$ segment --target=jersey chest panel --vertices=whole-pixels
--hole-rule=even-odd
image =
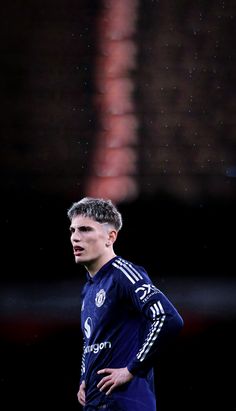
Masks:
[[[95,339],[103,334],[103,330],[105,330],[112,320],[117,313],[119,305],[118,298],[115,286],[111,278],[102,280],[98,283],[87,284],[83,298],[81,312],[81,323],[82,329],[84,336],[88,343]]]

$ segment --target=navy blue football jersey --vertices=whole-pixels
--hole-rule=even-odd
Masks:
[[[183,326],[183,321],[177,310],[164,294],[153,284],[145,269],[117,256],[104,265],[92,279],[87,273],[87,281],[82,292],[81,323],[84,340],[81,373],[81,381],[85,379],[86,387],[86,405],[99,406],[110,402],[116,404],[114,409],[125,411],[156,411],[153,372],[154,354],[160,347],[165,338],[175,334]],[[126,366],[134,376],[131,381],[115,389],[110,395],[106,396],[104,392],[100,392],[96,385],[105,375],[98,375],[96,371],[106,368],[121,368]]]

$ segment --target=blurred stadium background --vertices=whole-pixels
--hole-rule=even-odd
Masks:
[[[41,410],[43,406],[71,411],[80,409],[76,398],[80,369],[80,291],[84,281],[84,270],[75,266],[70,244],[66,211],[72,203],[85,195],[111,197],[124,216],[124,226],[116,246],[116,253],[145,267],[153,280],[173,301],[186,321],[184,330],[169,356],[155,365],[158,411],[235,410],[233,391],[236,299],[235,264],[236,146],[235,125],[235,2],[214,1],[88,0],[46,0],[24,1],[14,0],[1,5],[1,128],[1,206],[2,262],[0,286],[1,409],[6,411],[20,407],[25,410]]]

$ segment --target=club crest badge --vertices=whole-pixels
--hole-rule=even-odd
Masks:
[[[104,304],[106,296],[106,293],[104,289],[102,289],[96,294],[95,303],[97,307],[101,307]]]

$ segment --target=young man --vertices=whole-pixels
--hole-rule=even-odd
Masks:
[[[80,387],[77,395],[79,403],[83,406],[86,411],[104,410],[109,411],[156,411],[156,405],[154,389],[153,370],[154,356],[181,328],[183,324],[181,316],[163,293],[155,287],[144,268],[136,265],[116,255],[113,248],[119,231],[122,226],[122,216],[110,200],[91,198],[86,197],[71,206],[67,213],[71,223],[70,228],[72,244],[76,263],[84,265],[87,271],[87,281],[82,292],[81,323],[84,339]]]

